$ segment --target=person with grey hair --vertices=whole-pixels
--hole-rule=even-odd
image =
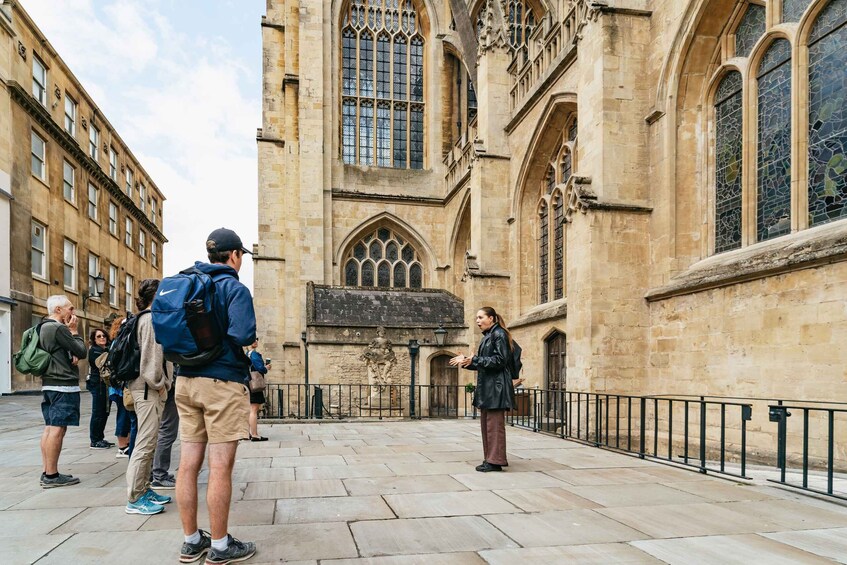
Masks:
[[[38,325],[39,346],[51,355],[47,369],[42,376],[42,389],[43,397],[41,406],[45,427],[41,440],[43,467],[40,482],[41,488],[53,488],[79,484],[79,478],[59,473],[58,462],[68,426],[78,426],[80,417],[80,394],[78,360],[86,358],[87,348],[78,331],[78,320],[75,314],[75,308],[66,295],[52,295],[47,300],[48,317]]]

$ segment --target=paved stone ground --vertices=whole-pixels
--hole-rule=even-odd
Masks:
[[[473,470],[482,458],[477,422],[456,420],[408,422],[334,422],[261,426],[270,442],[242,444],[238,451],[230,525],[234,536],[257,542],[258,553],[249,563],[400,564],[663,563],[847,563],[847,508],[766,485],[744,485],[641,460],[518,429],[508,429],[509,472],[481,474]],[[161,515],[146,517],[124,514],[126,459],[115,459],[115,450],[89,451],[86,426],[69,430],[59,468],[82,478],[79,486],[42,491],[37,483],[41,469],[38,442],[42,429],[38,397],[0,397],[0,563],[176,563],[182,536],[175,502]]]

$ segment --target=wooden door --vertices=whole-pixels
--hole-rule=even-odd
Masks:
[[[458,368],[448,365],[450,355],[441,355],[431,359],[430,370],[430,416],[435,417],[444,417],[454,418],[458,416]]]
[[[546,340],[547,361],[546,365],[545,388],[547,391],[547,408],[548,412],[558,413],[563,409],[559,405],[561,402],[561,395],[557,392],[566,390],[566,335],[556,332]]]

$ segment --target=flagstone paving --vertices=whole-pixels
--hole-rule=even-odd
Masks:
[[[248,563],[283,563],[309,565],[471,565],[546,564],[847,563],[847,506],[771,486],[712,477],[514,428],[508,428],[509,468],[503,473],[476,473],[473,467],[481,462],[481,444],[476,420],[374,422],[334,421],[261,425],[268,442],[241,444],[236,458],[230,523],[233,536],[257,542],[258,552]],[[0,397],[0,539],[3,564],[176,563],[182,535],[176,502],[156,517],[125,514],[125,459],[115,459],[115,450],[88,450],[87,425],[69,429],[59,468],[81,478],[80,485],[43,491],[39,486],[41,422],[38,396]],[[200,473],[200,527],[209,527],[204,497],[208,473]],[[179,463],[179,443],[175,444],[173,461]]]

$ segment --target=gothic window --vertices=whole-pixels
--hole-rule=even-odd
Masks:
[[[342,84],[341,146],[343,163],[384,167],[422,169],[424,165],[425,62],[423,38],[418,14],[411,0],[350,0],[343,13],[341,38]]]
[[[810,0],[783,0],[782,7],[782,22],[798,22],[802,16],[805,10],[810,5]]]
[[[561,192],[558,192],[554,200],[554,275],[553,279],[554,293],[554,300],[561,299],[564,295],[564,213],[563,196]]]
[[[765,12],[765,7],[757,4],[750,4],[747,9],[735,33],[735,52],[736,56],[743,57],[749,56],[755,44],[762,35],[764,35],[766,29]]]
[[[801,61],[808,53],[808,68],[794,60],[791,41],[780,35],[761,42],[762,35],[770,32],[765,21],[752,12],[765,9],[750,3],[734,34],[736,43],[732,69],[720,68],[713,101],[714,161],[714,252],[719,253],[847,217],[847,0],[782,0],[782,21],[800,23],[795,32]],[[754,145],[755,161],[743,167],[744,147]],[[792,129],[792,109],[797,106],[808,112],[797,121],[798,127]],[[792,162],[792,147],[802,147],[798,154],[805,162]],[[753,102],[749,121],[745,116],[745,100]],[[753,44],[764,44],[763,53],[752,54]],[[793,66],[803,70],[803,76],[792,77]],[[805,14],[817,14],[813,21],[803,22]],[[725,60],[734,53],[724,53]]]
[[[566,292],[565,273],[566,261],[565,188],[573,173],[573,157],[576,147],[576,118],[574,114],[566,123],[558,142],[556,151],[546,169],[540,191],[541,196],[538,205],[539,224],[538,241],[539,273],[539,303],[549,302],[551,296],[554,301],[564,297]]]
[[[549,259],[548,254],[548,210],[546,200],[542,200],[539,212],[539,289],[540,293],[539,297],[540,303],[546,303],[549,299],[548,276],[548,263]]]
[[[542,14],[531,0],[507,0],[504,4],[505,10],[504,14],[507,24],[507,33],[511,47],[516,50],[520,50],[526,45],[528,38],[532,33]],[[484,2],[475,16],[477,38],[481,35],[486,25],[486,8]]]
[[[813,26],[809,40],[809,110],[808,191],[809,225],[812,226],[847,217],[847,71],[847,0],[833,0],[822,11]]]
[[[742,77],[738,71],[731,71],[721,80],[715,99],[715,123],[716,135],[715,158],[716,162],[715,211],[715,252],[720,252],[741,247],[742,163]]]
[[[757,78],[758,86],[758,96],[757,199],[757,240],[761,241],[789,233],[791,228],[791,48],[787,39],[777,39],[769,48],[759,66]]]
[[[345,254],[343,280],[346,286],[406,288],[423,288],[423,272],[418,251],[408,242],[389,228],[380,228],[368,233]]]

